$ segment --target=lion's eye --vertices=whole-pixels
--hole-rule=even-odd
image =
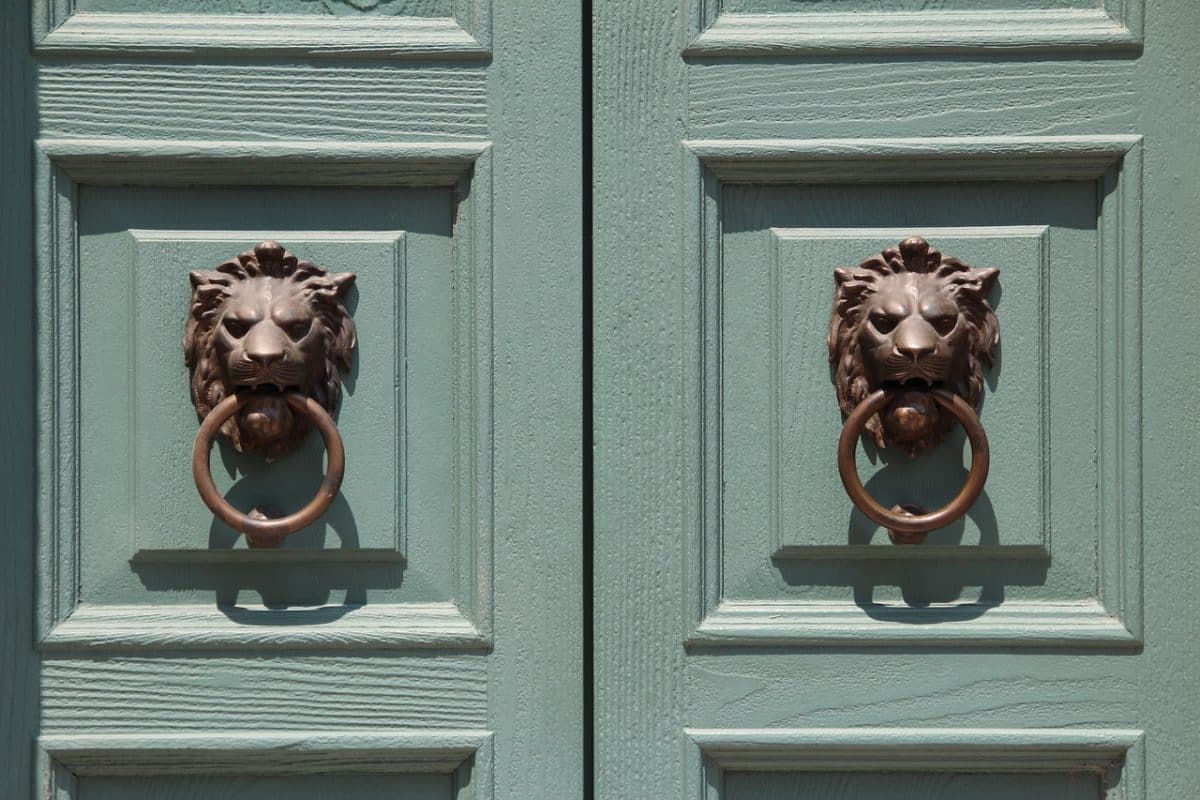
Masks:
[[[304,337],[309,331],[311,327],[311,320],[302,320],[286,324],[284,328],[288,336],[294,341],[298,341]]]
[[[955,329],[958,320],[957,315],[945,315],[933,318],[930,322],[939,335],[945,336]]]
[[[235,338],[241,338],[248,332],[250,325],[243,321],[235,318],[227,317],[223,321],[223,325],[228,333]]]
[[[881,334],[886,334],[892,331],[897,326],[897,320],[893,317],[886,314],[879,313],[871,315],[870,320],[873,327]]]

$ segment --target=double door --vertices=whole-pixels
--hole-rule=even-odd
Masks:
[[[3,20],[6,290],[4,499],[3,796],[17,798],[681,798],[1190,798],[1196,781],[1197,543],[1194,282],[1198,102],[1190,85],[1200,13],[1183,0],[1019,0],[866,3],[861,0],[596,0],[591,5],[475,0],[214,2],[9,0]],[[328,408],[346,457],[343,478],[319,516],[273,546],[256,546],[198,494],[193,455],[199,418],[214,412],[222,362],[239,390],[295,389],[285,370],[252,386],[228,352],[253,352],[233,307],[240,296],[278,329],[280,353],[302,352],[307,334],[253,286],[276,250],[320,266],[315,296],[333,300],[311,324],[356,333],[313,345],[328,370],[305,390]],[[938,332],[963,372],[917,376],[966,399],[987,441],[991,469],[963,513],[910,544],[853,503],[839,477],[838,443],[864,392],[926,390],[863,351],[873,335],[918,363],[916,329]],[[883,447],[852,430],[857,479],[868,498],[929,513],[978,475],[980,441],[947,422],[937,444]],[[239,513],[286,514],[321,496],[328,441],[312,431],[283,454],[213,432],[213,491]],[[243,438],[304,413],[277,398],[248,401]],[[187,321],[213,302],[213,350],[180,351]],[[915,236],[948,283],[914,291]],[[878,305],[895,283],[901,308]]]

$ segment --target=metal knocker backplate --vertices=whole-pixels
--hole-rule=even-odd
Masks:
[[[839,473],[850,498],[868,518],[889,528],[895,540],[920,541],[910,537],[943,527],[965,514],[983,489],[989,462],[988,439],[976,413],[982,398],[984,369],[991,366],[999,338],[999,324],[987,298],[998,277],[997,269],[975,269],[954,258],[947,258],[920,237],[911,237],[862,262],[857,268],[835,269],[835,295],[828,343],[839,405],[846,420],[838,450]],[[973,449],[972,466],[966,484],[948,506],[934,512],[916,514],[884,508],[868,495],[857,475],[853,457],[859,435],[865,431],[879,447],[897,447],[914,457],[941,442],[956,423],[962,424]]]
[[[191,369],[191,398],[202,423],[193,450],[193,474],[202,497],[213,513],[246,535],[254,546],[275,546],[287,535],[317,520],[336,496],[344,468],[344,451],[333,419],[341,399],[341,372],[349,369],[357,342],[354,323],[345,307],[344,296],[356,278],[353,273],[332,274],[310,262],[299,260],[276,242],[264,241],[253,249],[217,266],[215,270],[191,272],[192,300],[184,335],[185,364]],[[207,463],[214,436],[225,435],[236,450],[274,458],[295,449],[315,425],[328,446],[328,471],[317,497],[299,512],[273,521],[235,511],[216,490]]]

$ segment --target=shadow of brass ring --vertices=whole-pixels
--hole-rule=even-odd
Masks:
[[[316,400],[290,391],[283,396],[292,410],[307,417],[322,435],[327,452],[327,469],[325,477],[315,497],[299,511],[289,515],[272,519],[256,519],[235,509],[221,494],[214,483],[209,463],[213,439],[223,424],[241,408],[249,398],[243,394],[234,394],[227,397],[204,418],[196,435],[192,457],[193,478],[202,500],[217,517],[234,529],[245,534],[252,544],[263,546],[277,544],[285,537],[313,523],[326,512],[337,495],[344,476],[345,456],[342,438],[332,418]]]
[[[955,416],[966,432],[972,451],[972,462],[966,482],[955,497],[945,506],[933,512],[916,515],[901,514],[885,508],[870,495],[859,478],[856,463],[856,452],[858,440],[868,420],[891,402],[895,390],[881,388],[868,396],[848,415],[839,439],[837,456],[840,478],[850,499],[864,515],[881,526],[902,533],[924,533],[944,527],[963,516],[980,496],[987,478],[990,464],[989,444],[983,425],[970,405],[961,397],[945,390],[934,390],[931,394],[937,403]]]

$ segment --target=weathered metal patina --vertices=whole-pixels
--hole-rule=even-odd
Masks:
[[[343,301],[356,276],[352,273],[332,274],[311,262],[299,260],[275,241],[265,241],[213,270],[191,272],[192,301],[184,336],[185,363],[191,370],[191,396],[202,424],[193,447],[193,475],[203,501],[218,516],[257,546],[276,546],[289,534],[318,520],[336,497],[344,470],[344,449],[333,418],[341,399],[341,372],[349,369],[356,342],[355,326]],[[236,449],[273,458],[291,451],[306,437],[314,425],[327,442],[328,470],[317,496],[298,513],[271,520],[261,510],[242,515],[223,498],[213,482],[208,462],[213,440],[218,432],[229,438]]]
[[[995,268],[975,269],[954,258],[948,258],[915,235],[852,268],[835,269],[836,288],[828,344],[839,405],[846,420],[838,448],[839,473],[852,502],[869,518],[887,527],[897,543],[919,542],[927,532],[944,526],[965,514],[981,492],[987,475],[989,457],[986,433],[976,413],[982,398],[984,369],[991,366],[999,340],[999,324],[987,298],[999,275]],[[971,472],[963,488],[946,507],[931,513],[914,513],[912,508],[885,509],[870,496],[856,474],[855,453],[858,437],[865,430],[879,447],[897,447],[913,457],[943,441],[956,421],[963,425],[973,450]]]

